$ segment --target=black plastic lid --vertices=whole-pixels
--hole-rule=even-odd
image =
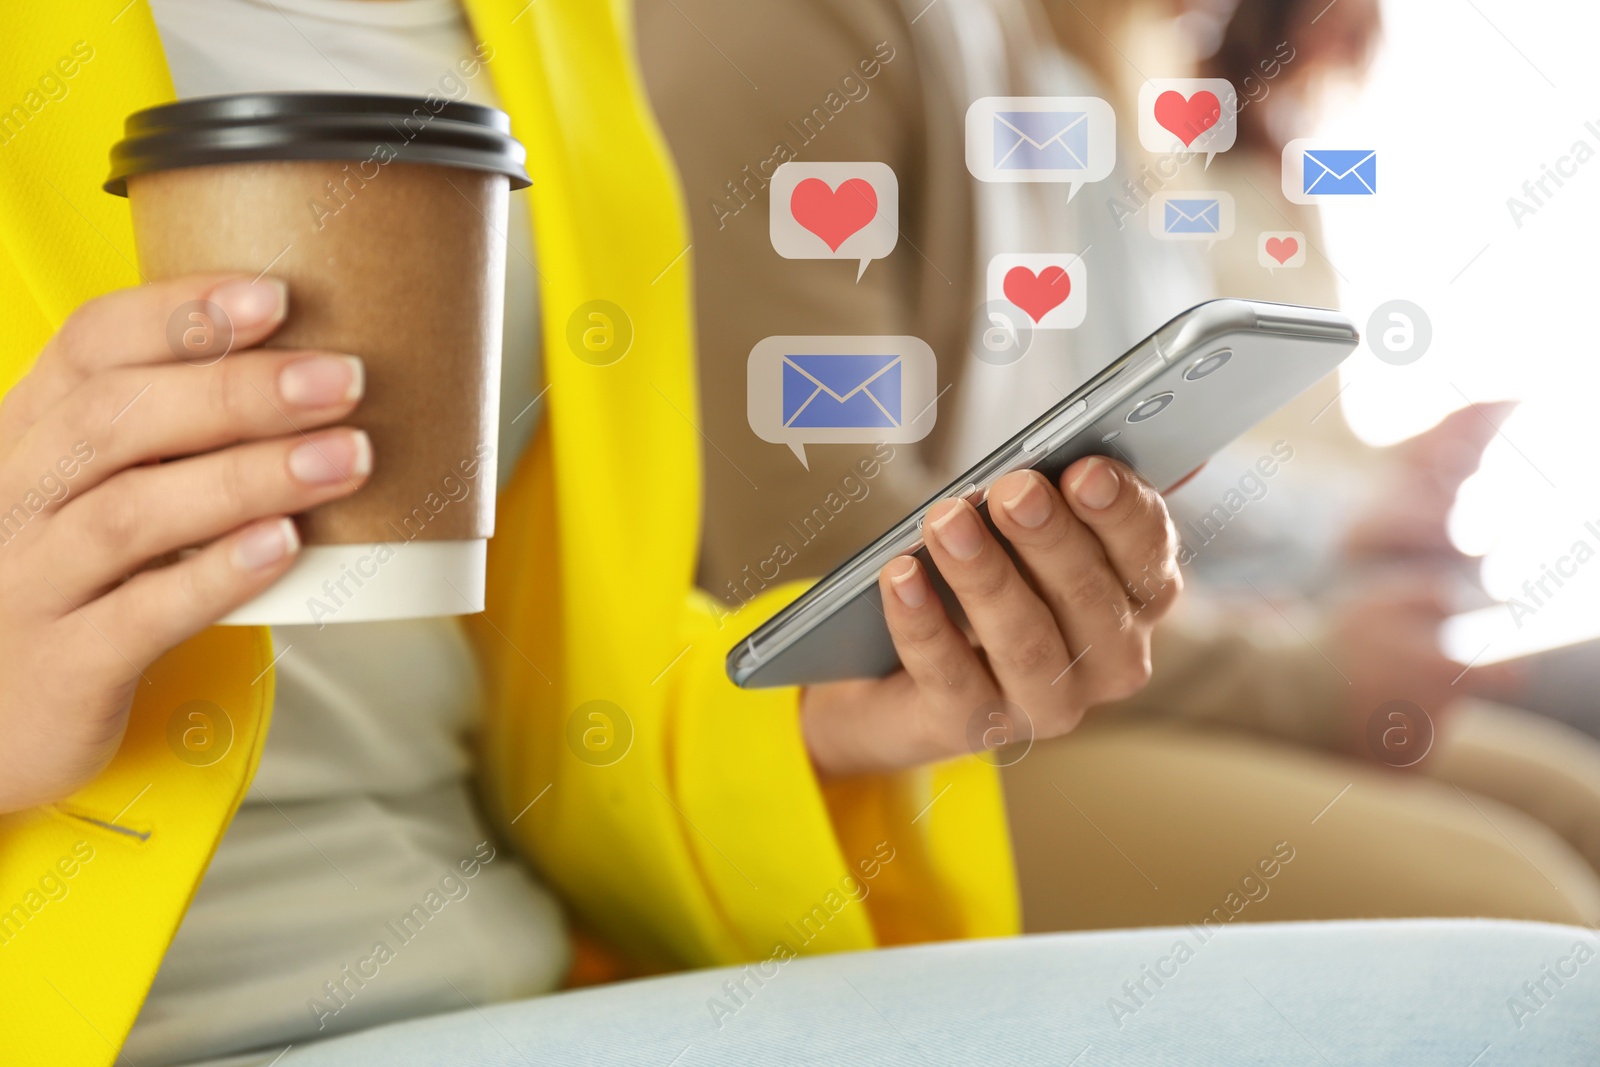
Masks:
[[[259,161],[337,160],[426,163],[506,174],[514,190],[531,185],[524,168],[526,150],[510,133],[509,117],[500,110],[473,104],[401,96],[323,93],[253,93],[198,98],[142,110],[126,118],[124,138],[111,149],[111,174],[103,189],[126,197],[126,177],[183,167]]]

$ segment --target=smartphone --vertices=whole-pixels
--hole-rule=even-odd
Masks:
[[[1075,460],[1095,453],[1123,461],[1156,487],[1166,490],[1257,423],[1334,370],[1358,346],[1359,334],[1349,319],[1337,311],[1225,298],[1201,304],[1180,314],[1106,368],[806,592],[729,651],[725,668],[737,686],[758,688],[886,676],[900,665],[883,613],[877,575],[898,554],[916,554],[955,620],[963,620],[958,603],[933,566],[922,540],[921,527],[928,508],[942,498],[965,497],[989,523],[985,493],[998,478],[1017,469],[1037,469],[1053,481]]]

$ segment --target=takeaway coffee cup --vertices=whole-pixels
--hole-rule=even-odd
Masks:
[[[273,275],[290,286],[288,318],[266,345],[354,353],[366,362],[367,393],[349,422],[370,434],[376,456],[372,476],[359,492],[296,517],[305,547],[289,572],[270,589],[223,620],[233,624],[325,623],[460,614],[483,610],[487,540],[493,532],[498,397],[508,197],[527,184],[525,154],[501,111],[471,104],[395,96],[277,93],[202,98],[140,111],[128,118],[105,189],[129,198],[140,270],[148,281],[210,270]],[[228,357],[233,331],[220,309],[199,301],[173,310],[167,335],[177,357],[198,366]]]

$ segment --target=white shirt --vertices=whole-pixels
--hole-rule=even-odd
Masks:
[[[472,799],[467,742],[482,710],[481,679],[458,619],[273,628],[278,677],[273,723],[253,787],[224,838],[166,957],[125,1049],[139,1067],[158,1067],[253,1050],[227,1064],[269,1063],[285,1046],[400,1019],[546,992],[560,984],[569,952],[559,908],[505,849],[493,843]],[[471,32],[455,0],[151,0],[179,98],[251,91],[348,91],[442,96],[495,105],[488,71],[476,59]],[[537,318],[526,196],[511,196],[500,471],[508,478],[536,420]]]

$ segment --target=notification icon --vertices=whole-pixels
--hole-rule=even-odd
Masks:
[[[1234,197],[1225,190],[1199,192],[1159,193],[1151,200],[1151,227],[1154,235],[1162,239],[1201,241],[1211,244],[1231,236],[1234,230],[1236,214]]]
[[[1004,253],[993,257],[986,272],[986,297],[990,302],[1006,302],[1021,310],[1036,329],[1068,329],[1080,326],[1085,321],[1087,306],[1087,270],[1081,257],[1073,253],[1016,254]]]
[[[1377,197],[1379,152],[1376,148],[1321,146],[1311,139],[1299,138],[1287,142],[1282,152],[1282,190],[1286,199],[1295,204],[1314,205],[1330,197],[1340,197],[1346,201]]]
[[[769,234],[775,252],[787,259],[838,259],[859,261],[858,281],[871,261],[891,254],[898,241],[899,184],[893,170],[882,162],[835,162],[815,163],[789,162],[778,167],[771,180]]]
[[[809,465],[805,450],[807,444],[906,443],[922,440],[933,428],[937,414],[937,361],[929,344],[913,336],[776,336],[763,339],[752,349],[747,364],[747,413],[750,427],[760,439],[789,447],[804,467]]]
[[[1139,134],[1141,146],[1150,151],[1161,153],[1190,152],[1207,154],[1207,167],[1215,154],[1231,149],[1237,140],[1237,96],[1230,82],[1224,79],[1153,79],[1145,82],[1139,93]]]
[[[1304,266],[1306,261],[1306,239],[1303,233],[1296,231],[1271,231],[1261,233],[1258,238],[1258,264],[1272,270],[1279,268],[1296,268]]]
[[[1114,110],[1106,100],[1095,97],[982,97],[969,106],[966,116],[966,162],[971,175],[983,182],[1057,182],[1069,184],[1068,200],[1075,196],[1083,184],[1102,180],[1110,175],[1115,165],[1116,141]]]

